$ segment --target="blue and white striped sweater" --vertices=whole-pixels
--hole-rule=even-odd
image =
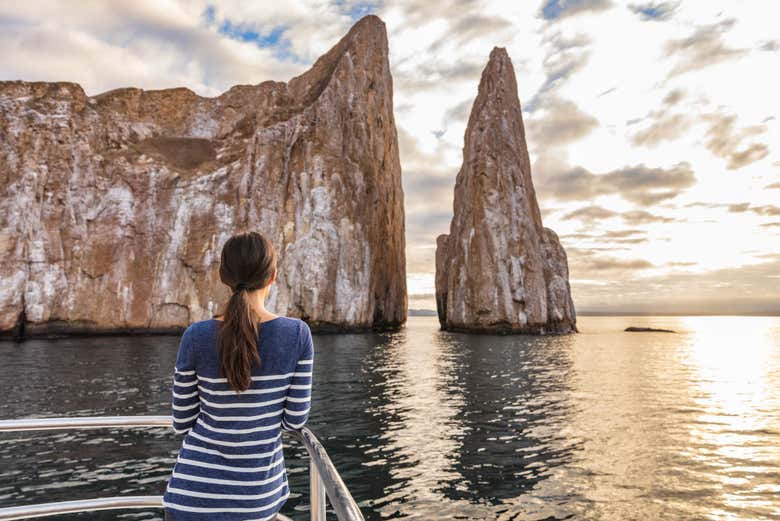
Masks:
[[[163,500],[177,521],[198,520],[264,520],[272,518],[282,507],[290,492],[288,485],[282,447],[281,431],[300,428],[307,422],[310,408],[313,361],[313,343],[309,327],[303,320],[287,317],[279,317],[260,324],[259,339],[261,365],[252,369],[252,383],[248,390],[236,394],[219,374],[219,359],[217,349],[217,329],[220,322],[214,319],[193,323],[182,335],[174,372],[173,399],[173,428],[178,433],[186,433]]]

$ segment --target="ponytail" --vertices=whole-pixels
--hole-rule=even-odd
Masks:
[[[276,259],[272,245],[264,236],[255,232],[230,237],[223,248],[220,269],[220,279],[234,290],[227,303],[218,336],[220,367],[230,387],[237,392],[246,391],[251,385],[251,374],[253,366],[262,364],[259,354],[258,316],[250,304],[250,292],[264,288],[276,270]]]

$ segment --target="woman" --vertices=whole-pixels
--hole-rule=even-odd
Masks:
[[[191,324],[182,335],[174,372],[173,397],[173,428],[178,433],[186,433],[163,499],[167,520],[273,520],[289,495],[289,491],[282,449],[281,430],[297,430],[307,421],[310,407],[313,355],[313,344],[309,326],[300,319],[274,315],[265,309],[264,301],[276,276],[276,256],[271,243],[262,234],[251,232],[232,236],[223,246],[219,272],[221,281],[233,290],[223,316]]]

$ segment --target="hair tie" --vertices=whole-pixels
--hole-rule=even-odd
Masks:
[[[237,284],[234,290],[234,293],[239,291],[241,290],[245,290],[247,289],[247,285],[243,283],[238,283],[240,284]]]

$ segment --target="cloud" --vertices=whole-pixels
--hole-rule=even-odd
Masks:
[[[708,113],[698,118],[691,116],[689,112],[674,112],[673,108],[685,97],[684,91],[678,88],[671,91],[665,96],[659,109],[651,111],[645,118],[638,118],[628,123],[634,124],[646,119],[651,122],[647,127],[635,133],[630,139],[633,144],[639,146],[655,146],[664,141],[674,141],[684,136],[691,126],[698,121],[704,121],[708,126],[706,133],[706,147],[717,156],[728,160],[728,169],[739,169],[767,156],[769,152],[768,145],[753,141],[742,148],[742,143],[751,136],[765,133],[768,129],[766,124],[755,125],[736,129],[737,114]],[[763,123],[771,121],[773,117],[764,118]]]
[[[602,238],[609,238],[618,239],[632,237],[630,236],[645,234],[646,232],[645,230],[637,229],[626,229],[622,230],[610,230],[601,235]]]
[[[721,206],[720,204],[707,202],[695,201],[697,202],[693,202],[685,204],[684,207],[688,208],[699,207],[713,208]]]
[[[546,75],[544,82],[528,103],[523,106],[524,112],[533,113],[539,108],[555,108],[556,103],[555,99],[560,97],[556,93],[569,78],[578,71],[586,67],[590,56],[589,45],[593,42],[588,36],[582,33],[577,33],[573,35],[559,31],[554,31],[543,39],[542,44],[545,48],[545,57],[543,63],[544,71]],[[548,101],[547,97],[554,98]]]
[[[557,20],[578,15],[589,13],[594,13],[608,9],[613,6],[611,0],[545,0],[539,10],[539,15],[547,20]]]
[[[640,145],[651,146],[656,145],[663,141],[669,141],[677,139],[684,134],[691,124],[691,120],[687,115],[678,113],[664,113],[655,115],[656,120],[647,128],[633,135],[631,139],[634,145],[642,146]]]
[[[648,114],[647,118],[653,121],[649,127],[635,134],[632,138],[632,142],[636,145],[655,145],[664,140],[672,140],[677,138],[683,134],[691,124],[691,119],[688,114],[672,112],[674,106],[678,104],[685,96],[685,92],[681,89],[677,88],[668,92],[662,101],[661,108],[653,111]],[[630,121],[631,125],[640,121],[640,118]]]
[[[557,146],[576,141],[584,137],[600,124],[598,120],[580,109],[574,102],[553,95],[547,97],[540,101],[536,108],[541,109],[540,113],[535,112],[533,118],[528,118],[527,131],[530,140],[541,147]]]
[[[615,276],[618,274],[627,275],[630,273],[655,267],[651,262],[645,259],[637,258],[622,258],[594,253],[594,248],[568,248],[569,267],[572,278],[598,279],[606,276]],[[610,272],[608,275],[604,272]]]
[[[597,220],[608,219],[619,215],[619,213],[599,206],[592,205],[590,206],[582,207],[570,212],[563,216],[563,219],[577,219],[582,221],[591,222]]]
[[[683,89],[677,88],[672,90],[666,95],[662,101],[663,105],[671,106],[676,104],[685,97],[685,93]]]
[[[397,1],[392,4],[392,7],[400,11],[400,18],[404,20],[409,26],[419,26],[431,21],[431,19],[438,18],[450,19],[455,18],[465,18],[476,15],[483,6],[472,0],[448,0],[444,2],[437,3],[420,0],[414,0],[410,1]]]
[[[626,270],[634,270],[652,268],[653,264],[646,260],[642,259],[630,259],[630,260],[606,257],[596,257],[585,264],[585,268],[592,271],[617,270],[625,271]]]
[[[748,210],[756,214],[764,216],[780,216],[780,207],[772,205],[764,205],[760,206],[749,206]]]
[[[663,99],[661,108],[650,112],[646,118],[652,123],[646,128],[634,134],[631,139],[632,143],[638,146],[654,146],[663,141],[672,141],[682,136],[694,120],[686,113],[676,113],[672,111],[674,106],[678,104],[685,96],[684,89],[676,88],[668,92]],[[642,117],[630,122],[632,124],[642,121]]]
[[[579,208],[564,215],[562,219],[576,219],[588,223],[593,223],[601,220],[619,217],[628,224],[635,225],[645,224],[657,222],[672,222],[676,219],[655,214],[642,210],[632,210],[623,212],[619,212],[595,205],[588,206]],[[626,233],[624,232],[615,232],[618,233]]]
[[[446,62],[429,62],[419,65],[412,71],[399,72],[393,80],[403,89],[414,91],[437,89],[443,84],[448,84],[464,82],[478,82],[485,65],[482,61],[472,61],[460,60],[454,63]]]
[[[604,174],[594,174],[582,167],[574,167],[564,173],[540,176],[540,192],[561,200],[589,200],[600,195],[618,194],[626,200],[647,206],[675,197],[694,184],[696,179],[689,163],[682,162],[670,168],[651,168],[641,164],[611,171]]]
[[[752,213],[759,217],[776,217],[780,216],[780,206],[776,206],[771,204],[755,205],[750,202],[728,203],[720,203],[692,202],[684,206],[689,208],[696,207],[712,209],[724,209],[731,213],[738,213],[743,214],[748,213]],[[780,225],[778,222],[754,222],[751,226],[758,226],[766,228],[772,228]],[[708,219],[701,222],[718,222],[717,220]],[[755,255],[760,257],[763,255]]]
[[[285,59],[310,64],[330,48],[346,33],[357,18],[373,10],[374,3],[345,0],[337,2],[311,2],[303,0],[291,0],[284,2],[247,2],[240,0],[210,0],[206,3],[201,3],[203,12],[210,8],[217,28],[222,28],[227,24],[239,28],[239,34],[255,32],[261,35],[269,35],[283,27],[282,35],[277,41],[282,48],[268,47]]]
[[[766,205],[754,205],[750,202],[728,203],[691,202],[685,205],[685,207],[725,208],[731,213],[738,213],[751,212],[757,215],[766,216],[775,216],[780,215],[780,207],[768,204]]]
[[[276,58],[282,61],[291,61],[304,64],[307,62],[291,52],[291,42],[285,35],[290,27],[282,26],[277,26],[264,29],[255,29],[253,24],[244,25],[228,19],[222,20],[218,25],[213,18],[213,11],[208,8],[206,18],[208,26],[216,28],[217,32],[235,40],[254,43],[261,48],[270,48]]]
[[[614,251],[620,248],[613,245],[620,244],[640,244],[648,241],[647,237],[636,236],[646,234],[645,230],[631,229],[623,230],[610,230],[599,234],[580,232],[561,235],[561,238],[565,240],[588,241],[603,245],[603,248],[590,246],[588,250],[602,249],[609,251]],[[597,217],[585,215],[581,219],[590,222]]]
[[[744,203],[737,203],[725,205],[729,212],[735,213],[742,212],[746,211],[750,205],[749,201]]]
[[[633,225],[637,225],[651,223],[663,223],[674,222],[676,219],[670,217],[662,216],[643,210],[632,210],[620,214],[622,219],[627,223]]]
[[[499,16],[487,15],[483,13],[472,13],[468,16],[464,16],[459,19],[454,20],[450,25],[448,30],[446,36],[436,40],[429,46],[426,52],[435,53],[439,51],[445,44],[454,43],[460,46],[465,45],[476,39],[482,38],[488,35],[498,39],[503,32],[512,29],[513,25],[511,21]]]
[[[768,256],[766,261],[706,271],[674,270],[666,273],[654,274],[644,273],[642,277],[623,276],[615,277],[610,271],[603,274],[593,273],[591,277],[584,277],[588,273],[571,270],[573,278],[589,278],[598,282],[605,280],[617,282],[599,286],[572,283],[573,290],[587,295],[579,300],[575,298],[578,311],[585,309],[619,310],[628,308],[634,311],[639,311],[685,313],[745,313],[779,311],[777,296],[780,292],[780,278],[776,277],[780,270],[780,258]]]
[[[738,169],[761,159],[767,156],[769,152],[768,146],[762,143],[752,143],[744,150],[732,153],[729,157],[728,169]]]
[[[467,122],[475,98],[472,96],[449,108],[445,112],[443,120],[445,125],[448,125],[454,122]]]
[[[76,10],[66,3],[52,2],[3,4],[0,8],[0,66],[3,78],[48,81],[71,81],[80,83],[89,96],[116,88],[132,86],[148,89],[170,88],[185,85],[202,95],[217,95],[236,83],[247,83],[247,78],[254,78],[257,83],[268,79],[285,80],[303,71],[303,65],[281,61],[270,48],[262,48],[252,42],[235,40],[208,26],[196,4],[165,4],[139,1],[128,3],[93,3]]]
[[[736,24],[736,19],[730,18],[716,23],[697,27],[691,35],[685,38],[667,41],[664,46],[665,54],[679,56],[679,60],[671,70],[667,78],[687,72],[696,70],[744,55],[748,51],[744,49],[735,49],[727,47],[723,41],[722,36]]]
[[[739,150],[743,141],[751,136],[764,133],[767,129],[766,125],[755,125],[735,130],[736,114],[727,115],[721,114],[707,114],[703,118],[711,124],[706,135],[707,140],[705,146],[715,155],[728,160],[727,169],[738,169],[766,157],[769,151],[767,145],[755,142],[751,143],[745,148]]]

